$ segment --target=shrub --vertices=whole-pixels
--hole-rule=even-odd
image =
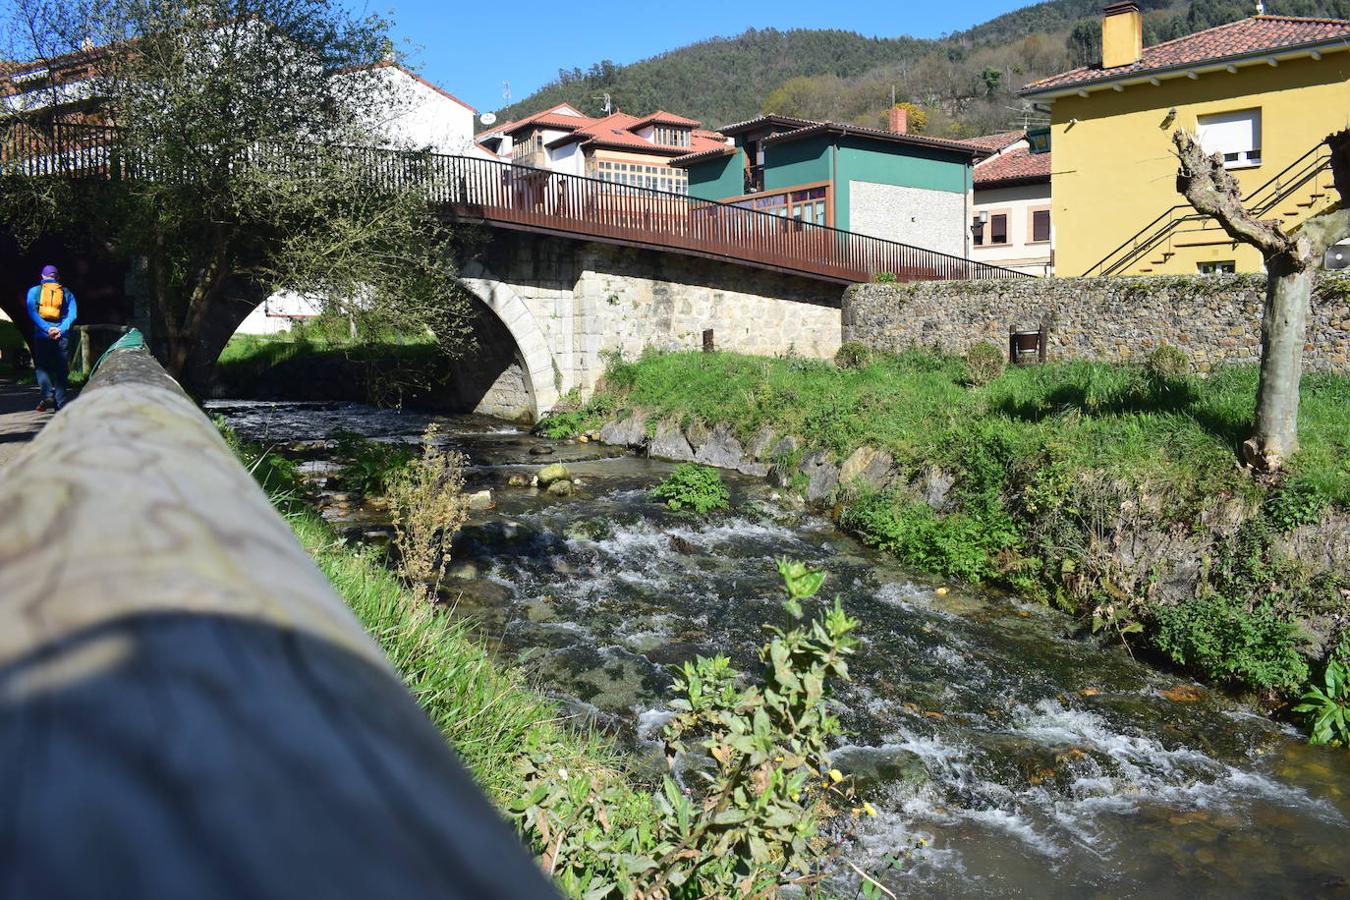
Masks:
[[[681,464],[676,467],[672,474],[654,488],[651,493],[653,498],[664,501],[671,510],[691,509],[699,515],[730,508],[730,493],[719,471],[712,467],[694,464]]]
[[[868,545],[893,554],[906,563],[920,569],[978,583],[994,574],[989,551],[1000,549],[989,546],[989,531],[975,518],[959,512],[939,519],[927,505],[911,500],[898,501],[887,494],[866,494],[842,512],[840,525],[855,533]]]
[[[1308,678],[1307,664],[1297,649],[1298,631],[1265,600],[1252,604],[1231,600],[1219,593],[1156,609],[1155,645],[1174,660],[1215,681],[1233,684],[1247,684],[1263,690],[1284,693],[1296,691]]]
[[[858,624],[836,603],[806,623],[803,605],[819,591],[825,575],[786,559],[778,564],[788,594],[783,606],[792,623],[787,630],[769,627],[770,640],[761,647],[762,683],[749,682],[722,656],[686,663],[675,678],[672,720],[663,732],[667,758],[687,772],[685,789],[667,775],[660,790],[642,795],[586,773],[571,773],[550,755],[534,755],[525,765],[526,793],[509,808],[515,822],[564,893],[573,896],[712,897],[775,896],[785,883],[813,884],[833,852],[834,842],[816,839],[821,820],[851,795],[837,786],[846,781],[827,761],[828,742],[843,731],[831,708],[831,681],[849,679],[847,661],[858,643],[852,634]]]
[[[423,435],[421,456],[391,477],[388,486],[389,503],[395,529],[395,544],[400,556],[400,570],[411,586],[414,598],[422,602],[435,596],[448,565],[451,543],[468,515],[468,499],[464,493],[463,458],[461,454],[446,451],[438,446],[438,426],[432,424]]]
[[[842,369],[852,369],[861,368],[872,362],[873,354],[870,348],[860,342],[851,341],[843,343],[835,354],[834,361],[837,366]]]
[[[991,382],[1002,374],[1006,366],[1005,354],[992,344],[987,342],[981,342],[973,345],[968,352],[966,358],[966,378],[972,385],[982,385]]]
[[[1177,347],[1169,345],[1160,345],[1149,354],[1146,360],[1145,366],[1149,373],[1155,378],[1162,381],[1176,381],[1188,375],[1191,370],[1191,362],[1186,353]]]
[[[878,272],[873,275],[873,282],[880,284],[895,284],[898,280],[896,274],[892,272]]]

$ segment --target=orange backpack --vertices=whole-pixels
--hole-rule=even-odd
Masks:
[[[64,289],[57,282],[46,282],[41,285],[41,291],[38,306],[38,315],[46,321],[58,322],[61,320],[64,300]]]

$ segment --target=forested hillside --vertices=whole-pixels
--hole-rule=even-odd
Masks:
[[[1092,60],[1099,55],[1101,0],[1051,0],[1005,14],[968,30],[937,39],[873,38],[846,31],[753,29],[735,37],[710,39],[626,66],[604,61],[585,69],[564,70],[547,86],[499,112],[503,118],[512,118],[565,101],[590,114],[599,114],[605,93],[625,112],[641,114],[662,108],[697,118],[714,127],[772,112],[876,126],[884,123],[891,97],[917,105],[924,114],[912,118],[934,135],[961,136],[1011,129],[1038,121],[1016,94],[1025,83]],[[1147,45],[1255,14],[1255,0],[1142,0]],[[1350,18],[1350,0],[1267,0],[1268,14]]]

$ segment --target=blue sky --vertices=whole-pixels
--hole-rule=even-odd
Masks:
[[[738,34],[748,28],[837,28],[878,36],[934,37],[981,22],[1034,0],[913,0],[907,3],[872,0],[777,0],[771,3],[728,2],[724,0],[681,0],[671,3],[548,3],[535,0],[496,0],[448,3],[431,0],[393,0],[392,9],[373,1],[370,10],[390,9],[397,38],[407,43],[420,73],[482,111],[502,107],[502,81],[509,81],[513,99],[521,99],[556,76],[559,68],[585,67],[606,58],[625,64],[711,36]]]

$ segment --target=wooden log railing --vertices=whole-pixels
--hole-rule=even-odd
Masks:
[[[0,895],[18,897],[548,897],[553,889],[469,778],[383,657],[210,423],[145,350],[113,350],[85,389],[0,475],[0,810]]]
[[[322,162],[353,167],[367,183],[381,190],[415,190],[451,217],[505,227],[697,255],[842,283],[867,281],[881,274],[899,281],[1020,279],[1026,274],[950,254],[731,204],[475,157],[411,152],[375,147],[332,147],[299,142],[292,144],[257,144],[225,154],[222,167],[253,167],[291,177],[325,178]],[[45,131],[13,129],[0,142],[0,168],[17,174],[85,178],[173,179],[173,172],[120,146],[116,128],[58,123]]]

